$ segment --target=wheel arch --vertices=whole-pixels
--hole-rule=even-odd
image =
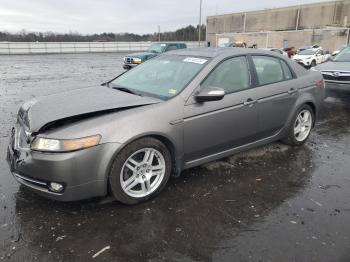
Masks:
[[[311,110],[312,109],[314,115],[313,124],[313,128],[315,125],[317,116],[317,112],[316,105],[315,103],[311,101],[308,101],[303,104],[301,106],[305,104],[306,105],[310,106]]]
[[[172,176],[176,176],[175,177],[179,176],[182,170],[183,163],[182,162],[182,158],[178,157],[178,152],[180,151],[176,146],[175,142],[170,138],[168,136],[161,133],[157,133],[153,132],[155,133],[148,133],[144,134],[134,137],[131,138],[124,143],[122,145],[113,155],[109,162],[108,168],[106,174],[106,180],[109,185],[108,179],[112,165],[114,160],[117,156],[126,146],[135,141],[141,139],[150,137],[158,140],[162,142],[167,148],[168,149],[171,156],[173,169],[172,174]]]

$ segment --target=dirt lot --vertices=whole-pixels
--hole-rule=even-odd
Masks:
[[[121,54],[83,54],[71,55],[0,56],[0,261],[145,261],[308,261],[350,261],[350,113],[350,97],[342,96],[327,99],[320,119],[308,143],[300,148],[292,148],[277,143],[187,171],[179,179],[172,179],[163,193],[153,201],[132,207],[124,206],[107,198],[68,203],[61,203],[45,199],[20,186],[10,174],[5,158],[10,129],[20,104],[30,98],[76,88],[97,85],[121,72]],[[96,253],[107,246],[111,247],[92,259]]]

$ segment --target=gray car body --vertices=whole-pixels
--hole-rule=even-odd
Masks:
[[[106,195],[108,191],[108,180],[111,164],[115,156],[129,143],[139,138],[151,136],[159,139],[170,149],[174,164],[174,174],[178,175],[183,170],[225,157],[238,152],[278,140],[286,136],[287,128],[293,116],[302,105],[309,104],[317,115],[324,99],[324,89],[313,86],[323,79],[320,73],[306,70],[294,62],[273,52],[250,49],[232,48],[203,48],[201,49],[187,49],[168,52],[174,55],[189,57],[206,57],[210,61],[180,94],[166,101],[145,97],[141,97],[104,87],[81,89],[36,100],[24,104],[20,110],[15,142],[14,152],[9,145],[9,155],[16,154],[15,163],[10,163],[12,172],[19,182],[50,198],[65,201],[69,201]],[[243,55],[265,55],[279,58],[285,61],[295,74],[293,79],[264,86],[257,86],[253,68],[249,68],[252,74],[252,88],[240,92],[228,94],[220,101],[197,103],[194,96],[200,88],[200,84],[219,63],[228,58]],[[28,141],[22,138],[24,132],[29,140],[37,136],[60,139],[71,139],[100,134],[102,139],[99,145],[91,148],[69,153],[43,153],[30,150]],[[66,188],[63,194],[54,193],[37,183],[45,181],[44,183],[52,181],[64,183]],[[244,104],[250,98],[257,101],[249,105]],[[20,132],[24,125],[20,122],[27,122],[27,130]]]

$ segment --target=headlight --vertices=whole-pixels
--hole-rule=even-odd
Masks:
[[[142,59],[138,58],[133,58],[133,64],[140,64],[142,61]]]
[[[75,151],[91,147],[98,145],[101,139],[101,135],[97,135],[93,136],[76,139],[68,139],[64,140],[58,139],[52,139],[39,137],[35,138],[33,142],[31,144],[31,149],[36,151],[51,152],[64,152]]]

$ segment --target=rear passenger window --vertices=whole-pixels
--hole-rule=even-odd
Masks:
[[[174,45],[169,45],[167,49],[167,51],[177,50],[178,49],[177,45],[176,45],[172,44]]]
[[[285,79],[288,80],[292,79],[293,77],[292,73],[290,69],[286,63],[285,61],[281,60],[282,67],[284,72]]]
[[[284,77],[282,68],[280,63],[280,59],[275,58],[266,56],[253,56],[253,60],[256,70],[258,78],[259,84],[260,85],[264,85],[279,82],[284,80]]]

